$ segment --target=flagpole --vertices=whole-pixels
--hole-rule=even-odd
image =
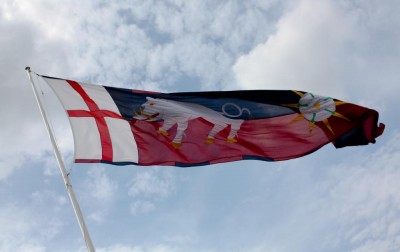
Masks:
[[[29,66],[24,69],[26,70],[30,80],[36,100],[49,135],[59,168],[62,176],[71,202],[77,219],[86,245],[89,252],[95,252],[95,250],[92,242],[87,228],[80,208],[68,176],[69,175],[65,169],[65,165],[55,140],[53,133],[51,129],[45,112],[41,101],[39,97],[38,92],[34,83],[31,74],[31,70]]]

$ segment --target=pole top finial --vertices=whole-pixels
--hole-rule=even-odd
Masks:
[[[25,70],[30,72],[31,71],[29,66],[28,65],[25,69]]]

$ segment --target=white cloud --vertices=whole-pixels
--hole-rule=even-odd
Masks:
[[[59,231],[62,225],[59,220],[49,220],[43,221],[40,217],[36,218],[35,214],[31,213],[28,208],[15,205],[8,205],[0,208],[0,250],[3,251],[30,252],[39,252],[46,251],[45,241],[51,240]],[[47,228],[39,228],[39,233],[37,228],[44,225]]]
[[[64,17],[69,15],[73,16],[73,12],[71,13],[69,9],[70,5],[61,5],[51,2],[43,0],[36,0],[32,1],[4,1],[2,7],[5,12],[6,19],[10,21],[21,20],[28,20],[35,26],[45,35],[51,38],[71,39],[72,30],[74,29],[74,19],[65,19]],[[63,27],[62,31],[59,27]],[[43,11],[45,11],[45,16],[43,12]]]
[[[230,68],[235,55],[264,38],[269,29],[259,31],[257,25],[262,20],[269,20],[262,12],[278,3],[271,1],[269,5],[264,6],[260,4],[241,4],[235,3],[229,4],[198,1],[187,3],[179,1],[163,2],[143,2],[139,1],[134,3],[134,7],[128,3],[93,4],[80,7],[78,17],[86,17],[76,21],[76,27],[82,32],[71,35],[80,39],[73,42],[75,49],[68,58],[81,62],[79,68],[74,69],[76,76],[89,76],[98,82],[108,82],[116,85],[143,82],[147,83],[158,82],[164,86],[173,86],[180,82],[182,78],[198,78],[203,87],[216,87],[232,86],[231,72]],[[97,15],[90,15],[96,9]],[[195,83],[182,83],[185,84],[199,85]],[[202,11],[202,15],[196,14]]]
[[[247,55],[240,57],[234,67],[237,79],[241,87],[249,89],[301,89],[306,88],[323,93],[332,93],[343,96],[343,92],[338,74],[343,66],[347,66],[342,50],[350,40],[352,35],[356,36],[357,32],[354,28],[354,21],[351,15],[341,12],[337,2],[329,1],[316,1],[303,0],[290,12],[285,15],[278,23],[276,34],[270,36],[265,44],[260,44]]]
[[[146,214],[156,209],[156,205],[158,201],[165,200],[175,191],[175,185],[176,183],[175,178],[172,172],[163,169],[159,169],[155,168],[150,170],[142,171],[138,171],[132,181],[130,187],[127,194],[135,199],[130,205],[130,213],[135,216],[142,214]]]
[[[328,190],[328,195],[324,206],[327,211],[326,219],[330,219],[339,229],[329,235],[333,242],[338,242],[343,239],[356,251],[394,251],[400,247],[400,226],[398,220],[400,213],[400,196],[398,193],[400,189],[399,181],[400,177],[400,172],[397,168],[400,161],[400,150],[398,142],[400,141],[400,133],[395,132],[391,140],[385,144],[376,152],[361,161],[362,155],[356,160],[349,164],[344,164],[333,169],[334,173],[331,179],[336,182]],[[344,230],[343,234],[339,233]]]
[[[131,214],[135,216],[141,214],[145,214],[150,212],[154,210],[155,209],[155,205],[151,202],[146,201],[142,201],[138,200],[140,201],[134,201],[130,206],[130,210]]]
[[[151,246],[147,247],[137,246],[131,246],[119,244],[110,247],[97,249],[96,251],[103,252],[176,252],[177,250],[168,246],[162,245]]]
[[[294,89],[308,91],[348,99],[354,95],[362,94],[374,99],[371,95],[374,91],[390,95],[390,88],[398,88],[392,80],[398,79],[399,75],[394,66],[400,52],[398,44],[393,42],[399,39],[398,31],[384,38],[379,35],[385,27],[393,27],[393,29],[400,24],[400,19],[394,10],[398,9],[399,5],[392,1],[387,6],[374,1],[369,1],[362,3],[333,1],[329,0],[318,1],[302,0],[279,20],[276,33],[272,35],[263,43],[254,48],[249,54],[241,56],[237,61],[234,68],[236,79],[241,87],[247,89]],[[389,24],[381,18],[383,12],[393,23]],[[378,83],[386,87],[385,91],[375,90]],[[386,43],[387,49],[379,48],[378,43]]]
[[[86,191],[88,192],[90,196],[94,198],[103,202],[112,200],[116,193],[118,189],[118,185],[116,181],[114,181],[105,173],[105,169],[101,167],[97,167],[99,168],[93,169],[88,171],[88,177],[85,181],[84,184],[87,189]]]
[[[78,184],[76,192],[77,197],[81,204],[81,209],[86,209],[85,211],[81,210],[87,215],[88,219],[93,221],[99,225],[108,225],[109,216],[119,197],[119,184],[112,176],[108,174],[105,167],[96,166],[81,175],[86,174],[87,176],[79,178],[79,173],[74,170],[71,172],[73,183]]]
[[[97,210],[99,211],[92,212],[92,213],[88,215],[88,218],[92,220],[98,224],[100,224],[104,223],[105,220],[108,214],[108,211],[104,210]]]
[[[175,179],[172,173],[165,170],[157,169],[145,171],[138,171],[132,181],[132,184],[129,189],[128,194],[132,197],[136,198],[140,198],[145,197],[153,199],[163,199],[169,196],[175,189]]]
[[[68,203],[68,199],[64,196],[56,194],[55,192],[46,190],[47,191],[36,191],[31,194],[31,197],[33,201],[37,204],[43,204],[45,201],[50,200],[54,202],[55,202],[54,208],[55,206],[58,210],[58,208],[63,207]]]
[[[0,32],[5,35],[0,38],[0,53],[2,56],[0,60],[3,66],[0,70],[0,74],[2,77],[1,87],[3,92],[0,92],[2,109],[0,111],[0,116],[2,119],[2,129],[0,133],[0,149],[2,150],[0,154],[0,163],[3,168],[0,171],[0,180],[4,179],[11,175],[13,171],[19,167],[29,158],[36,160],[43,158],[44,152],[50,150],[50,142],[46,133],[44,125],[41,119],[27,75],[24,70],[25,66],[31,64],[37,66],[43,66],[48,65],[47,69],[51,72],[61,68],[65,67],[65,63],[61,61],[57,64],[47,64],[52,57],[64,58],[63,50],[59,50],[56,46],[62,47],[66,44],[57,38],[46,38],[38,36],[39,27],[35,26],[35,22],[27,22],[32,16],[32,11],[39,9],[21,7],[23,3],[16,1],[4,1],[0,6],[0,12],[4,11],[6,17],[5,21],[0,15]],[[40,17],[35,20],[43,20]],[[27,11],[25,16],[23,11]],[[43,53],[45,49],[48,53]]]
[[[291,204],[282,198],[284,206],[290,205],[288,209],[278,205],[284,213],[278,215],[279,220],[271,222],[271,228],[260,228],[261,237],[268,237],[265,241],[255,245],[254,251],[306,251],[381,251],[386,252],[397,251],[400,246],[400,224],[398,220],[400,215],[400,204],[399,185],[400,173],[398,166],[400,159],[400,132],[395,132],[390,136],[391,140],[385,143],[380,143],[381,146],[371,153],[366,150],[355,151],[347,158],[336,159],[337,165],[330,165],[326,161],[324,166],[314,167],[326,171],[316,176],[314,168],[311,172],[302,166],[301,179],[298,174],[293,183],[308,183],[308,185],[292,185],[290,180],[283,180],[286,187],[289,182],[292,192],[276,192],[278,198],[285,197],[291,198]],[[277,206],[273,199],[269,201],[271,206]],[[259,201],[259,206],[264,209],[263,203]],[[272,211],[267,206],[266,211]]]

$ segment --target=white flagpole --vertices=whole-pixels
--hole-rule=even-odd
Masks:
[[[39,97],[38,92],[32,78],[31,73],[30,67],[26,67],[25,70],[27,71],[33,90],[36,100],[40,110],[41,114],[46,126],[52,145],[59,167],[61,173],[70,199],[76,216],[86,245],[89,252],[96,252],[93,245],[88,231],[81,211],[73,190],[61,155],[55,140],[53,133],[51,129],[41,101]]]

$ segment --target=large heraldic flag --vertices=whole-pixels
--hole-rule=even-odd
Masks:
[[[75,148],[75,162],[80,163],[98,162],[116,164],[191,166],[252,159],[271,161],[288,160],[306,155],[331,142],[338,148],[347,146],[364,145],[375,142],[375,138],[383,133],[384,125],[378,124],[378,113],[374,110],[331,98],[300,91],[259,90],[173,93],[161,93],[95,85],[68,80],[42,76],[57,95],[67,113],[73,132]]]

